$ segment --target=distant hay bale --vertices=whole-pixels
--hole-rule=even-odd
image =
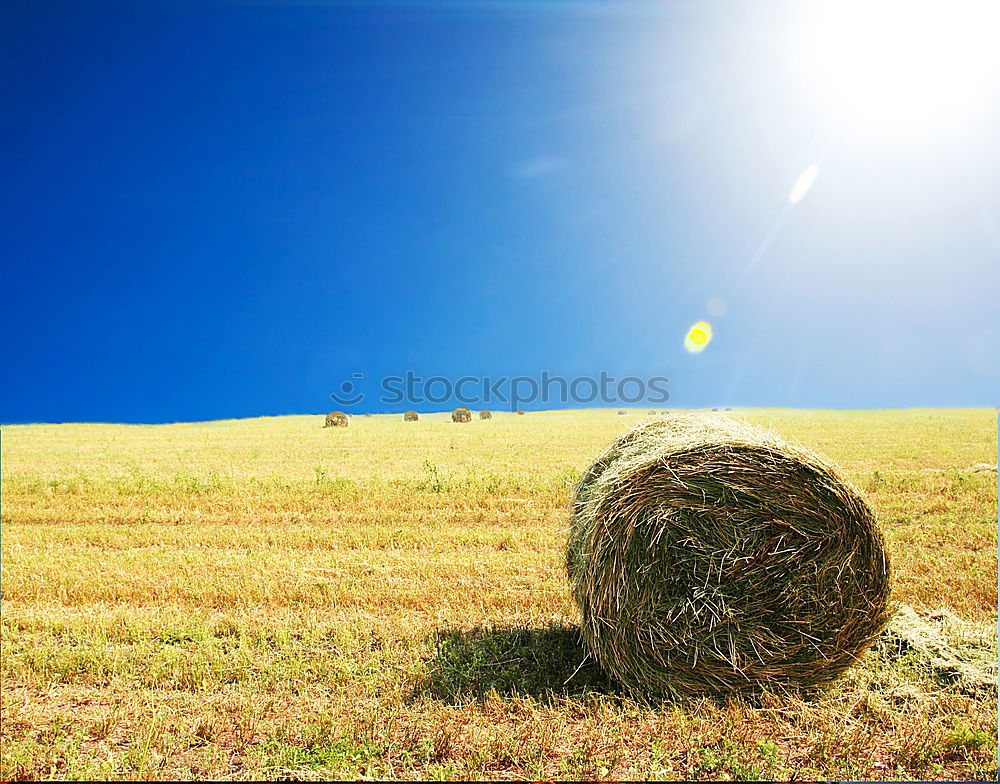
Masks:
[[[618,416],[619,415],[627,415],[628,412],[626,410],[622,409],[621,409],[617,411]]]
[[[480,411],[478,416],[481,420],[488,419],[492,419],[492,414],[489,410],[485,410],[485,409]]]
[[[349,417],[344,413],[340,411],[335,411],[327,414],[324,427],[349,427]]]
[[[472,418],[469,408],[459,407],[452,412],[452,422],[470,422]]]
[[[522,416],[526,414],[525,410],[518,410],[517,409],[516,414]]]
[[[405,422],[415,421],[419,421],[419,414],[413,410],[409,410],[404,413],[403,418]]]
[[[645,422],[621,437],[587,469],[576,488],[566,567],[581,614],[583,639],[599,665],[632,690],[667,695],[729,692],[786,686],[815,686],[837,677],[878,636],[888,619],[889,565],[873,513],[857,492],[817,455],[787,443],[768,431],[721,416],[680,414]]]

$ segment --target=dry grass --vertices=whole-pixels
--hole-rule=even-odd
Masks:
[[[498,412],[489,426],[452,427],[447,413],[404,424],[398,416],[359,418],[333,441],[308,417],[142,427],[87,425],[3,427],[2,779],[56,777],[334,777],[877,778],[996,778],[997,759],[996,695],[978,700],[936,681],[912,658],[870,657],[818,697],[642,702],[617,692],[583,659],[574,627],[578,620],[563,570],[568,503],[580,469],[635,420],[594,412],[534,413],[529,422]],[[893,565],[895,598],[921,609],[946,608],[968,620],[997,622],[996,473],[970,470],[978,464],[996,465],[997,419],[993,411],[829,412],[758,411],[745,415],[831,457],[868,496],[880,517]]]

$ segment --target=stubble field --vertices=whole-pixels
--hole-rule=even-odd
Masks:
[[[493,420],[456,424],[440,413],[406,424],[400,415],[355,418],[348,429],[322,429],[323,416],[305,416],[158,426],[74,425],[9,426],[2,429],[2,778],[637,778],[776,779],[997,778],[997,695],[976,698],[932,677],[915,657],[871,653],[832,688],[816,694],[653,703],[621,692],[584,659],[563,564],[569,501],[578,474],[612,439],[646,415],[596,411],[495,414]],[[997,623],[997,414],[991,410],[836,412],[757,410],[732,414],[768,426],[836,461],[876,508],[894,566],[893,598],[924,612],[944,608],[981,625]]]

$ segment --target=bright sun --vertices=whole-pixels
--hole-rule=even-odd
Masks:
[[[820,0],[809,7],[796,58],[817,98],[827,104],[847,129],[879,135],[931,131],[968,125],[991,99],[1000,69],[1000,0]]]

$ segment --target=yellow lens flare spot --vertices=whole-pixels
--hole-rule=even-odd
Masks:
[[[685,337],[684,344],[686,350],[692,353],[699,353],[708,345],[712,338],[712,327],[708,322],[700,321],[693,325],[688,331]]]

